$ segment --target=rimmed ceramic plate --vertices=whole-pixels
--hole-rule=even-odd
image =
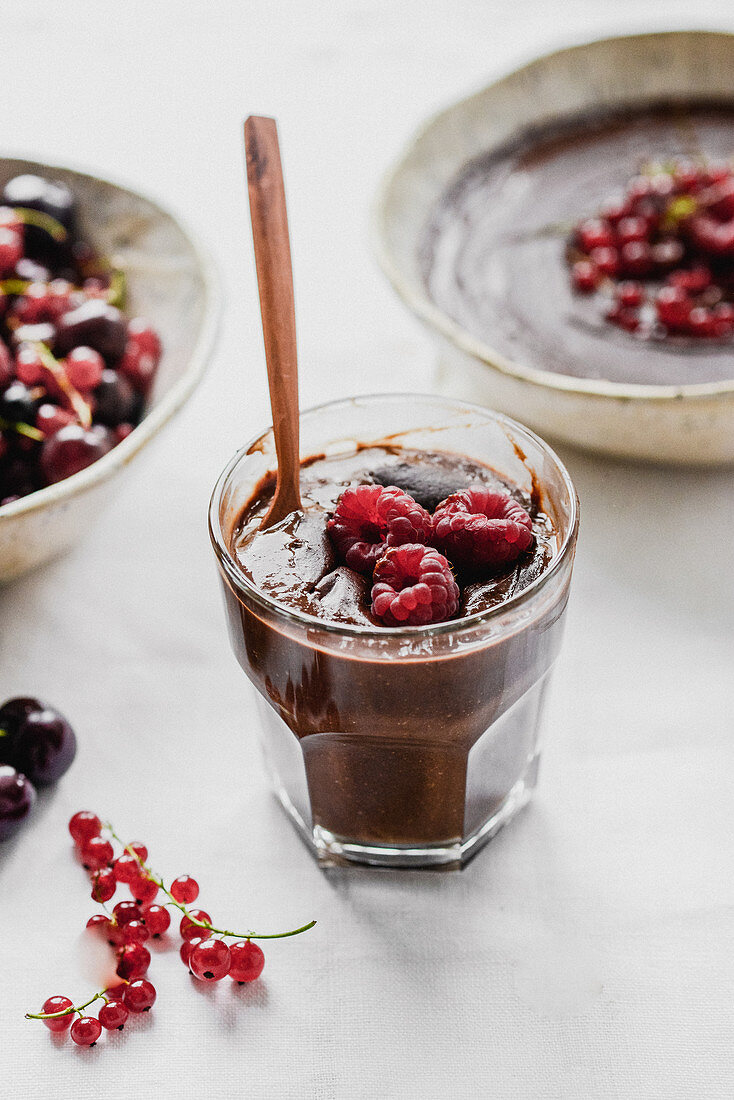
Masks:
[[[73,169],[21,159],[0,158],[0,188],[12,177],[26,172],[64,181],[78,198],[80,233],[125,272],[127,283],[126,314],[146,317],[161,336],[164,351],[145,417],[128,438],[92,465],[73,476],[0,508],[0,582],[8,581],[70,548],[84,533],[113,494],[118,476],[184,403],[204,373],[214,342],[220,307],[218,281],[210,259],[178,220],[155,202],[123,186]]]
[[[734,120],[734,35],[708,32],[674,32],[609,39],[563,50],[537,60],[436,116],[421,130],[386,177],[376,200],[373,225],[375,246],[380,263],[400,296],[437,337],[440,350],[438,385],[442,391],[491,405],[556,440],[616,457],[664,463],[707,465],[734,463],[734,345],[731,379],[671,384],[611,381],[603,377],[580,377],[539,368],[493,347],[491,334],[478,335],[439,306],[427,288],[424,266],[426,229],[442,197],[472,161],[510,145],[515,138],[537,126],[539,132],[573,117],[622,112],[670,101],[731,104]]]

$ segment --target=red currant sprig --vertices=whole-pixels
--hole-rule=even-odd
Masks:
[[[204,914],[204,918],[193,915],[199,911],[190,911],[185,903],[195,901],[199,893],[198,883],[190,875],[184,875],[174,880],[169,889],[162,880],[147,864],[135,849],[135,845],[125,845],[108,822],[105,827],[110,836],[124,846],[124,852],[134,858],[138,866],[138,877],[132,885],[145,881],[152,883],[159,890],[163,891],[169,899],[168,904],[177,907],[184,915],[181,924],[182,930],[186,921],[190,925],[208,932],[227,938],[252,940],[257,939],[277,939],[286,938],[300,934],[315,926],[315,919],[297,928],[283,932],[273,933],[238,932],[214,927],[208,915]]]
[[[201,981],[217,981],[228,975],[239,984],[256,980],[264,968],[264,953],[252,940],[286,938],[305,932],[315,925],[315,920],[295,929],[277,933],[240,933],[214,927],[205,910],[188,908],[199,896],[199,885],[190,875],[181,875],[168,886],[147,864],[148,850],[140,842],[124,843],[109,824],[104,825],[96,814],[82,810],[70,819],[69,829],[83,864],[91,874],[92,896],[106,911],[90,917],[86,927],[103,935],[116,950],[118,985],[101,990],[77,1006],[67,997],[55,996],[47,999],[40,1013],[26,1013],[28,1019],[41,1019],[51,1032],[68,1033],[79,1046],[94,1046],[103,1029],[122,1030],[129,1014],[148,1011],[156,1000],[156,990],[146,976],[152,958],[144,943],[151,936],[159,937],[170,927],[169,905],[181,911],[180,931],[183,941],[179,954],[191,973]],[[105,905],[124,882],[129,888],[134,900],[119,900],[109,913]],[[102,999],[97,1018],[83,1013],[85,1009]],[[155,903],[160,890],[168,897],[164,904]],[[122,847],[116,856],[113,841]],[[228,945],[226,939],[238,941]]]

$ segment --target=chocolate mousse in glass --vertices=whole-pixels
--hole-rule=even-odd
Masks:
[[[540,720],[548,679],[560,645],[577,535],[577,497],[565,468],[546,444],[518,423],[485,409],[444,398],[412,395],[361,397],[317,407],[301,415],[301,490],[303,509],[266,531],[259,530],[274,488],[275,450],[270,430],[239,452],[224,470],[212,495],[209,523],[224,592],[230,638],[238,660],[259,694],[263,753],[279,799],[322,865],[354,863],[394,867],[460,867],[528,801],[538,775]],[[452,618],[426,625],[387,626],[371,609],[372,578],[345,565],[327,528],[343,490],[361,484],[398,485],[430,512],[451,493],[478,485],[513,496],[532,517],[532,542],[514,561],[487,569],[455,568],[460,600]]]

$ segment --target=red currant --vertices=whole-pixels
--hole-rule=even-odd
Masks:
[[[73,1007],[73,1003],[69,998],[62,996],[52,996],[45,1001],[41,1009],[41,1013],[54,1013],[64,1011]],[[61,1033],[65,1031],[70,1027],[73,1018],[73,1014],[66,1015],[42,1021],[50,1031],[56,1033]]]
[[[119,977],[128,980],[132,980],[143,977],[147,971],[151,961],[151,954],[141,943],[134,943],[122,947],[118,954],[118,960],[116,972]]]
[[[670,328],[677,329],[688,322],[692,306],[691,302],[685,290],[678,286],[666,286],[659,291],[656,297],[655,304],[658,317],[663,324]]]
[[[727,323],[734,324],[734,304],[723,302],[715,306],[713,313],[716,320]]]
[[[697,265],[687,270],[683,269],[672,272],[667,279],[668,284],[680,288],[689,294],[696,295],[707,289],[713,283],[713,277],[709,268],[704,265]]]
[[[156,990],[150,981],[144,980],[135,980],[126,987],[124,994],[124,1002],[129,1011],[139,1013],[150,1010],[156,999]]]
[[[133,902],[124,900],[117,903],[113,908],[114,917],[118,925],[123,925],[132,921],[140,921],[142,918],[142,913],[140,907]]]
[[[121,1000],[109,1000],[99,1011],[98,1016],[100,1024],[107,1030],[122,1030],[127,1020],[129,1014],[129,1010]]]
[[[209,937],[205,932],[204,934],[193,937],[189,940],[184,940],[180,947],[179,954],[182,961],[188,968],[190,960],[190,957],[194,947],[203,942]]]
[[[639,327],[639,317],[637,313],[634,309],[617,305],[607,312],[606,317],[610,322],[615,324],[626,331],[633,332]]]
[[[688,327],[691,335],[702,337],[712,337],[716,335],[716,322],[711,311],[703,307],[697,307],[691,310],[688,320]]]
[[[141,863],[145,863],[148,858],[148,849],[142,842],[134,841],[126,846],[133,851]]]
[[[88,919],[86,927],[93,932],[106,939],[111,946],[120,946],[123,942],[121,934],[121,927],[108,918],[105,914],[96,914]]]
[[[73,815],[69,822],[69,831],[74,841],[77,845],[81,846],[92,837],[100,834],[102,824],[98,816],[90,811],[80,811]]]
[[[230,952],[228,946],[223,940],[216,938],[209,938],[196,945],[192,950],[189,960],[189,967],[194,976],[201,980],[210,981],[219,981],[228,973],[230,965]]]
[[[631,205],[626,201],[618,201],[612,200],[603,207],[601,213],[604,220],[615,227],[624,218],[631,214]]]
[[[653,264],[651,247],[646,241],[630,241],[622,246],[620,253],[621,270],[627,275],[646,275],[652,270]]]
[[[113,870],[116,878],[119,882],[130,883],[139,878],[139,866],[138,862],[133,855],[128,852],[123,852],[115,861],[113,865]]]
[[[77,1045],[90,1047],[94,1045],[101,1035],[102,1027],[99,1021],[93,1017],[86,1017],[82,1016],[75,1020],[71,1027],[71,1038]]]
[[[190,940],[202,933],[207,931],[207,929],[202,929],[200,925],[195,924],[188,916],[184,915],[179,926],[180,933],[184,940]],[[192,909],[189,915],[197,921],[211,925],[211,917],[207,912],[199,909]]]
[[[577,234],[579,245],[584,252],[590,253],[592,249],[600,247],[612,247],[615,243],[615,235],[611,226],[600,219],[589,219],[578,226]]]
[[[683,258],[685,250],[681,242],[675,239],[666,239],[654,244],[651,251],[654,264],[661,268],[669,269],[679,264]]]
[[[591,261],[601,273],[612,277],[618,273],[620,264],[619,253],[617,248],[608,246],[610,247],[600,247],[592,249],[590,256]]]
[[[134,880],[129,883],[129,888],[133,897],[141,905],[149,905],[154,901],[158,894],[159,889],[158,885],[149,878],[139,874]]]
[[[102,903],[106,902],[112,898],[115,892],[117,884],[112,870],[108,869],[104,869],[99,871],[94,875],[91,894],[93,900]]]
[[[110,842],[100,836],[92,836],[84,844],[81,850],[81,858],[85,866],[92,870],[99,870],[106,866],[112,861],[113,855],[113,849]]]
[[[230,963],[229,976],[239,983],[255,981],[260,975],[264,967],[264,953],[258,945],[250,941],[238,941],[230,945]]]
[[[615,295],[617,300],[621,306],[636,308],[642,304],[645,296],[643,287],[639,282],[631,281],[623,281],[616,286]]]
[[[162,906],[153,904],[144,912],[143,917],[146,926],[151,934],[154,938],[159,936],[166,932],[169,927],[171,922],[171,918],[167,909]]]
[[[150,936],[150,932],[142,920],[133,920],[122,926],[121,933],[122,942],[126,944],[133,943],[144,943]]]
[[[630,216],[622,219],[617,228],[617,232],[621,245],[632,241],[642,241],[648,239],[649,231],[648,223],[645,219],[638,216]]]
[[[596,265],[584,259],[573,264],[572,271],[572,280],[574,288],[581,293],[590,293],[594,291],[598,285],[600,278],[600,274]]]
[[[199,886],[195,879],[188,875],[183,875],[174,880],[170,888],[170,892],[174,899],[179,902],[186,905],[194,902],[197,898],[199,894]]]

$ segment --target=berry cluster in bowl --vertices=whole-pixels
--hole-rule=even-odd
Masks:
[[[734,335],[734,170],[731,166],[678,160],[664,165],[649,165],[629,182],[621,200],[608,203],[595,217],[587,218],[574,227],[566,249],[572,286],[580,294],[590,295],[598,292],[603,301],[606,320],[643,338],[691,337],[727,341]]]
[[[75,196],[64,183],[24,174],[9,180],[0,196],[0,507],[84,469],[126,438],[140,420],[162,355],[158,334],[141,318],[128,319],[122,311],[125,294],[124,276],[77,234]]]
[[[326,527],[338,557],[350,568],[372,578],[371,609],[374,616],[387,627],[423,625],[449,620],[458,613],[461,592],[454,576],[453,566],[475,572],[510,564],[529,548],[533,540],[532,518],[513,496],[479,485],[453,493],[439,504],[432,515],[407,492],[396,486],[365,484],[344,490]]]

